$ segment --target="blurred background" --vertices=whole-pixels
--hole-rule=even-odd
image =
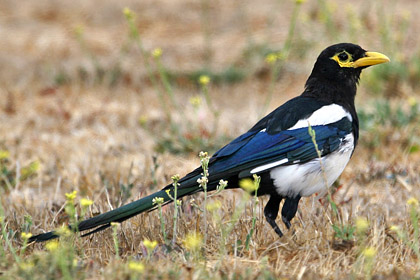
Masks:
[[[174,173],[184,174],[199,165],[198,153],[203,150],[211,153],[251,127],[260,118],[292,97],[299,95],[319,53],[329,45],[341,42],[357,43],[367,50],[383,52],[391,59],[390,63],[366,69],[363,73],[356,100],[361,126],[359,145],[340,182],[345,185],[339,200],[345,201],[357,194],[350,212],[357,215],[369,208],[390,223],[400,223],[406,209],[400,206],[411,196],[420,197],[420,126],[420,84],[420,2],[416,0],[375,0],[371,1],[291,0],[234,1],[184,0],[101,0],[81,1],[28,0],[14,1],[0,0],[0,157],[2,198],[6,216],[17,217],[9,226],[17,230],[25,223],[25,215],[33,217],[34,231],[51,228],[44,213],[58,211],[65,200],[63,193],[76,189],[83,195],[96,198],[93,212],[106,211],[108,206],[104,201],[116,206],[166,185]]]
[[[144,175],[141,166],[156,156],[163,155],[182,162],[202,150],[213,152],[227,142],[245,131],[261,117],[292,97],[300,94],[317,56],[326,47],[337,42],[353,42],[368,50],[383,52],[391,58],[391,63],[364,71],[356,102],[361,121],[361,147],[369,149],[368,155],[383,160],[418,153],[420,141],[417,127],[420,71],[419,24],[416,19],[420,16],[419,1],[392,1],[257,1],[43,1],[0,1],[0,8],[0,121],[0,148],[11,153],[11,157],[23,165],[36,161],[42,165],[42,173],[54,181],[61,172],[77,182],[82,175],[80,169],[101,169],[101,159],[111,157],[123,166],[136,162],[134,170]],[[204,83],[200,83],[200,76],[204,77]]]

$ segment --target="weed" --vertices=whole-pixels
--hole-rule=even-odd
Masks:
[[[162,235],[163,235],[164,244],[168,245],[167,242],[166,232],[165,227],[165,222],[162,211],[162,204],[164,203],[164,199],[161,197],[157,197],[153,199],[152,203],[158,207],[159,219],[160,219]]]
[[[207,191],[207,186],[209,173],[208,170],[208,166],[209,160],[210,158],[206,152],[200,152],[199,156],[200,158],[201,166],[203,171],[201,175],[203,176],[196,182],[203,188],[204,194],[204,199],[203,212],[204,220],[203,218],[204,228],[204,243],[208,242],[207,241],[207,229],[208,225],[207,216],[207,196],[208,198]]]
[[[116,259],[119,259],[120,255],[119,250],[118,230],[120,227],[121,226],[120,223],[114,222],[111,223],[112,232],[113,244],[114,244],[115,256]]]
[[[17,162],[14,168],[10,159],[10,153],[6,150],[0,150],[0,188],[1,188],[7,191],[10,191],[18,186],[22,181],[26,181],[36,176],[40,168],[40,162],[36,160],[22,167]]]
[[[247,190],[248,191],[252,191],[249,193],[253,193],[252,208],[252,214],[253,212],[252,219],[252,225],[250,230],[248,234],[247,235],[245,243],[245,250],[249,250],[249,245],[253,234],[255,229],[256,220],[256,216],[258,201],[258,197],[257,195],[261,180],[261,177],[254,174],[253,178],[254,180],[252,183],[248,181],[249,182],[242,180],[241,183],[241,187]]]
[[[173,220],[173,230],[172,245],[173,247],[176,243],[177,237],[177,231],[178,211],[179,206],[181,206],[182,201],[177,199],[177,194],[178,188],[180,184],[178,182],[180,178],[181,177],[177,174],[171,177],[172,181],[173,181],[172,186],[173,184],[173,192],[171,196],[169,188],[166,192],[169,198],[173,200],[174,209]]]

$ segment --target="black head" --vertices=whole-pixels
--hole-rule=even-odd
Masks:
[[[354,98],[356,93],[356,89],[362,69],[372,65],[388,62],[389,58],[382,54],[374,52],[368,52],[357,45],[349,43],[340,43],[329,47],[322,51],[315,64],[311,74],[306,83],[304,95],[315,97],[336,103],[343,103],[344,101],[354,103]]]

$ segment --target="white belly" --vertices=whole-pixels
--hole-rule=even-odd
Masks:
[[[315,159],[303,164],[295,164],[276,167],[270,171],[270,175],[274,182],[274,185],[278,194],[282,196],[295,197],[296,195],[305,196],[309,196],[315,193],[323,194],[327,191],[326,184],[329,188],[334,183],[343,171],[348,162],[349,161],[354,148],[354,138],[352,132],[345,137],[345,139],[341,146],[334,152],[323,157],[322,158],[322,163],[325,173],[325,177],[323,174],[320,163],[320,159]]]

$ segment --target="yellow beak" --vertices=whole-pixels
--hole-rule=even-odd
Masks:
[[[366,56],[359,59],[353,62],[353,67],[356,68],[361,67],[370,66],[383,63],[389,62],[390,60],[387,56],[378,52],[365,52]]]

